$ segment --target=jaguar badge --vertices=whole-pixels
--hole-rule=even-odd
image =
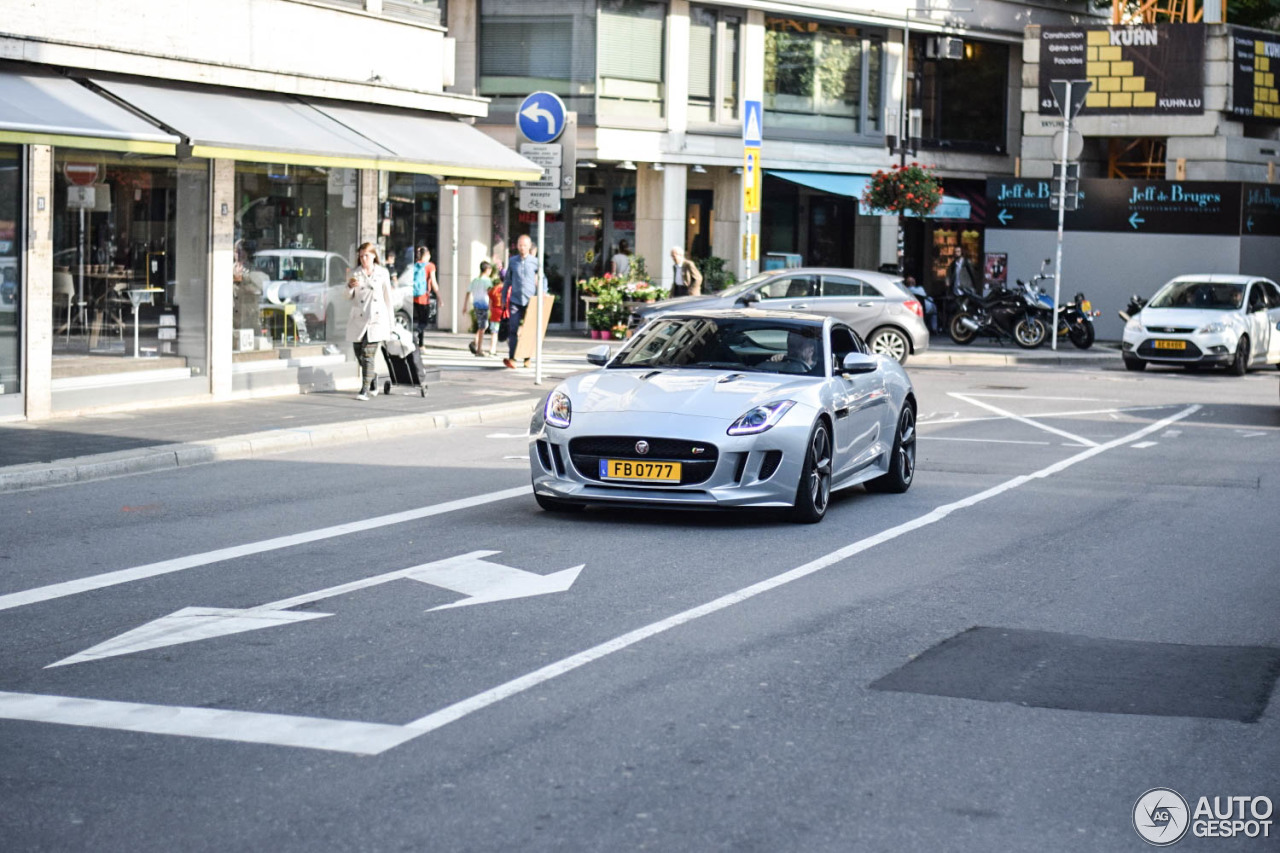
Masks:
[[[635,452],[640,455],[645,455],[649,452],[650,446],[647,441],[642,440],[635,443]]]

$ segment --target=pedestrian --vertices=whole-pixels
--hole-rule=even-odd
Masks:
[[[935,302],[927,293],[924,287],[918,285],[914,276],[906,275],[903,282],[904,290],[917,297],[921,304],[926,325],[930,332],[937,332],[937,318]]]
[[[537,296],[539,283],[538,261],[534,254],[531,238],[526,234],[521,234],[517,241],[517,253],[509,259],[504,279],[503,300],[508,326],[508,356],[503,362],[505,367],[514,369],[520,323],[530,300]],[[531,359],[525,358],[522,365],[528,367]]]
[[[432,322],[435,314],[433,302],[439,298],[439,289],[436,277],[436,267],[431,261],[431,253],[427,247],[421,245],[416,251],[413,273],[413,317],[417,346],[421,348],[424,344],[424,332]]]
[[[702,276],[696,265],[692,261],[685,258],[683,248],[677,246],[671,248],[670,252],[673,264],[673,296],[683,296],[688,295],[697,296],[701,295]]]
[[[479,276],[470,283],[468,290],[470,298],[469,308],[463,308],[463,317],[470,310],[476,328],[474,341],[469,344],[469,348],[473,355],[480,356],[484,354],[483,341],[485,333],[488,329],[490,306],[488,292],[492,284],[491,277],[492,265],[487,261],[481,261],[479,269]]]
[[[623,279],[627,278],[630,271],[632,260],[628,242],[625,238],[619,241],[618,252],[611,257],[611,272],[614,278]]]
[[[347,296],[352,302],[347,328],[347,339],[352,342],[361,375],[361,390],[355,399],[365,401],[378,393],[375,360],[379,345],[389,337],[391,330],[391,307],[393,298],[389,275],[378,259],[377,248],[373,243],[365,242],[358,248],[356,265],[347,282]]]
[[[503,298],[503,284],[500,277],[491,280],[491,285],[488,291],[489,308],[488,329],[491,334],[491,346],[488,354],[496,357],[498,350],[498,345],[500,338],[500,329],[505,313]]]
[[[958,244],[954,247],[952,260],[948,263],[946,275],[946,310],[942,321],[946,326],[949,322],[958,299],[966,295],[978,295],[977,287],[978,277],[972,265],[965,256],[963,248]]]

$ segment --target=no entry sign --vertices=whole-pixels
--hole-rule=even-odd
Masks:
[[[89,186],[98,182],[99,174],[99,166],[94,163],[85,163],[65,162],[63,166],[63,173],[70,184],[78,186]]]

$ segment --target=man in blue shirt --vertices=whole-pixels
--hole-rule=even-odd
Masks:
[[[519,236],[516,246],[518,254],[510,258],[504,275],[503,304],[507,306],[509,329],[508,337],[509,355],[503,362],[505,367],[514,368],[520,322],[529,303],[538,293],[538,260],[532,253],[532,243],[528,234]],[[523,366],[528,367],[530,359],[525,358]]]

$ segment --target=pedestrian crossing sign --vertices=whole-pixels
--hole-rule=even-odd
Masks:
[[[745,148],[759,148],[762,143],[762,108],[761,101],[755,100],[745,100],[743,115],[743,142]]]

